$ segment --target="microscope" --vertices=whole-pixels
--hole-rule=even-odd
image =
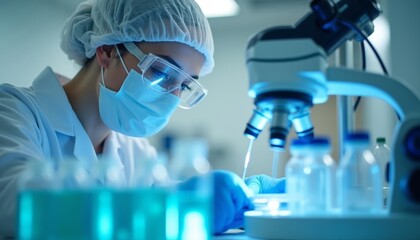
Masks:
[[[254,141],[266,125],[270,125],[269,145],[275,151],[284,151],[289,130],[293,127],[299,138],[312,138],[314,133],[310,115],[312,105],[326,102],[329,95],[358,96],[376,97],[385,101],[393,107],[400,119],[394,130],[391,146],[390,191],[389,207],[384,213],[376,214],[370,213],[353,215],[333,214],[302,216],[284,215],[279,212],[272,213],[255,210],[244,213],[246,234],[251,237],[268,239],[420,239],[420,172],[420,100],[411,88],[402,82],[387,76],[339,67],[329,67],[326,59],[348,40],[363,41],[374,31],[373,20],[382,13],[376,0],[312,0],[310,4],[311,11],[293,27],[274,27],[263,30],[252,37],[247,45],[246,62],[249,78],[249,86],[248,95],[254,99],[255,108],[243,134]]]

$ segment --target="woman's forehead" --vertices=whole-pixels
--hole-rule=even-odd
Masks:
[[[145,54],[151,53],[164,59],[176,66],[185,71],[191,75],[197,75],[201,69],[204,63],[205,59],[204,55],[197,50],[192,47],[182,43],[176,42],[142,42],[136,44]]]

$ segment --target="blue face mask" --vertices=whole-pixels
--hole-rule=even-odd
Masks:
[[[180,103],[179,98],[171,93],[164,93],[151,90],[145,83],[148,79],[143,79],[142,75],[134,70],[130,71],[119,91],[115,92],[109,89],[104,86],[103,69],[102,70],[102,84],[100,84],[99,103],[99,111],[102,119],[106,126],[115,131],[127,135],[137,137],[146,137],[155,134],[164,128],[167,124],[172,114]]]

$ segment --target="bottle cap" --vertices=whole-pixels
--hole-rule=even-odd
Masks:
[[[308,140],[302,139],[293,139],[291,143],[291,146],[302,146],[307,144],[308,142]]]
[[[294,139],[291,144],[291,147],[290,147],[292,151],[294,150],[312,148],[323,148],[329,149],[330,145],[330,141],[328,137],[315,137],[311,139]]]
[[[314,138],[310,140],[309,139],[309,144],[313,146],[328,146],[330,143],[330,141],[328,137],[318,137]]]
[[[299,138],[292,140],[290,147],[290,151],[294,152],[301,151],[308,145],[309,141],[306,139],[302,139]]]
[[[318,152],[323,153],[332,151],[331,150],[330,143],[330,139],[327,137],[319,137],[319,136],[309,140],[308,146],[307,146],[310,151]]]
[[[369,140],[369,133],[367,132],[359,131],[361,132],[356,132],[348,133],[345,138],[345,141],[348,142],[368,142]]]
[[[386,143],[386,138],[384,137],[380,137],[376,138],[376,143]]]

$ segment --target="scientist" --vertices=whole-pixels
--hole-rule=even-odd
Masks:
[[[15,236],[16,224],[18,180],[31,161],[53,161],[58,163],[71,156],[84,163],[96,162],[102,155],[121,162],[126,180],[132,178],[134,161],[155,155],[156,151],[145,138],[159,132],[166,124],[177,107],[188,109],[193,107],[205,97],[207,92],[198,82],[198,77],[210,73],[214,66],[212,33],[208,22],[198,5],[192,0],[93,0],[81,3],[76,10],[67,20],[63,29],[61,47],[69,58],[82,66],[74,78],[68,79],[56,73],[49,67],[44,69],[29,88],[18,88],[8,84],[0,84],[0,236]],[[214,233],[220,233],[230,228],[242,226],[244,211],[252,207],[246,193],[250,190],[237,175],[226,171],[214,171],[214,176],[217,186],[214,190]],[[252,185],[258,188],[264,185],[259,176],[252,178]]]

